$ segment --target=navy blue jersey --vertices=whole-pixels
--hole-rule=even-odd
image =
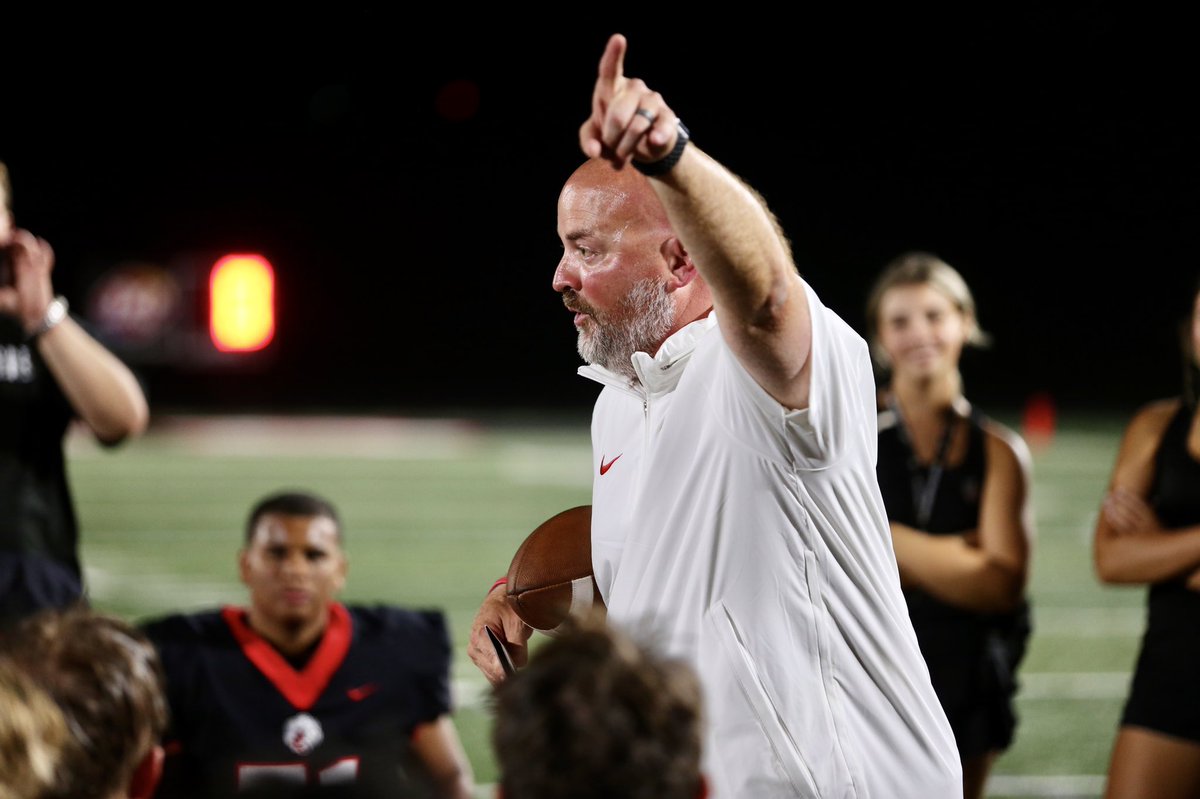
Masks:
[[[172,616],[144,623],[143,628],[159,650],[166,674],[171,723],[164,741],[168,757],[157,797],[232,797],[242,793],[276,796],[319,795],[323,787],[336,796],[421,796],[421,781],[411,767],[410,741],[415,728],[450,712],[449,671],[451,647],[444,617],[439,611],[417,611],[385,606],[360,607],[332,604],[325,634],[302,668],[297,669],[248,626],[242,608]]]

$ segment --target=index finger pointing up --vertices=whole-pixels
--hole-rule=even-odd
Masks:
[[[612,91],[618,88],[618,84],[623,78],[623,60],[627,45],[625,37],[620,33],[611,35],[599,65],[599,71],[598,75],[600,83],[608,83],[607,90]]]

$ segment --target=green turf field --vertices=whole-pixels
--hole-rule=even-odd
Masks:
[[[556,511],[589,501],[591,470],[586,422],[370,419],[228,418],[216,422],[178,417],[160,419],[145,437],[111,453],[100,450],[79,435],[70,438],[70,467],[83,534],[82,553],[95,606],[137,620],[170,610],[191,610],[245,598],[234,569],[245,512],[259,496],[282,487],[306,487],[330,497],[343,511],[351,567],[345,599],[440,607],[447,612],[455,639],[456,721],[481,784],[496,776],[487,741],[489,722],[486,685],[465,654],[466,634],[479,601],[529,530]],[[1141,589],[1100,587],[1093,575],[1090,552],[1091,525],[1114,458],[1123,419],[1064,414],[1052,445],[1036,452],[1034,496],[1038,532],[1031,583],[1035,629],[1023,670],[1016,743],[995,768],[990,797],[1092,797],[1100,794],[1110,746],[1143,622]]]

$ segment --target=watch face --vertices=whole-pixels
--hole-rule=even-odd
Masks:
[[[47,332],[56,326],[66,318],[68,309],[68,304],[65,298],[60,296],[56,296],[47,307],[46,313],[40,326],[32,335],[35,337]]]

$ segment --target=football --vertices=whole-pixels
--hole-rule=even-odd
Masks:
[[[591,505],[582,505],[562,511],[543,522],[528,535],[513,557],[507,575],[507,600],[519,617],[535,630],[552,635],[569,616],[586,614],[594,607],[604,607],[593,575],[590,544]]]

